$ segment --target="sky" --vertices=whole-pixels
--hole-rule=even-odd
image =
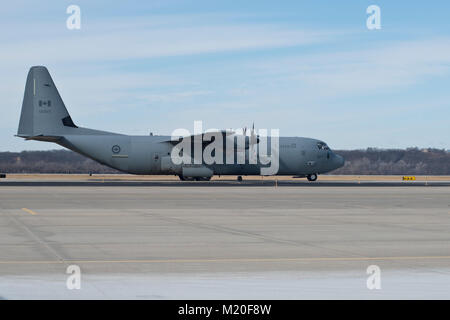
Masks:
[[[254,124],[257,129],[279,129],[281,136],[313,137],[325,141],[334,149],[431,147],[450,149],[450,2],[446,1],[391,1],[364,0],[334,1],[170,1],[15,1],[2,3],[0,10],[0,96],[0,151],[44,150],[62,148],[55,144],[22,140],[16,136],[27,72],[32,65],[44,65],[48,68],[72,118],[78,126],[134,135],[171,134],[176,128],[185,128],[192,132],[195,120],[203,120],[203,128],[240,128]],[[381,13],[381,29],[369,30],[366,25],[368,5],[378,5]],[[70,30],[66,25],[68,5],[77,4],[81,11],[81,28]]]

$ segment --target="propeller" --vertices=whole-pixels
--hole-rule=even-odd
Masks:
[[[255,134],[255,129],[254,122],[253,122],[250,138],[250,145],[254,145],[254,144],[258,143],[258,138]]]
[[[259,137],[260,136],[255,133],[255,125],[253,121],[252,127],[248,141],[249,141],[249,152],[252,154],[249,154],[250,156],[251,161],[256,164],[258,160],[257,149],[257,145],[260,141]]]

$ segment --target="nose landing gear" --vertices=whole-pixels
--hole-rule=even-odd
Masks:
[[[307,177],[308,181],[316,181],[318,176],[316,175],[318,174],[311,174],[307,175]]]

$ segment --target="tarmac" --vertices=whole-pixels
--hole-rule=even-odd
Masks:
[[[18,181],[13,179],[0,181],[0,299],[116,299],[209,299],[213,298],[234,299],[395,299],[450,299],[450,181],[320,181],[313,183],[303,181],[222,181],[200,182],[156,181],[40,181],[32,180]],[[73,264],[81,268],[81,289],[68,290],[67,285],[67,268]],[[381,288],[369,289],[370,267],[374,265],[380,270]]]

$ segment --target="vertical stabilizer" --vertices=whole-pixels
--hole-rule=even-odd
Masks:
[[[26,83],[24,96],[18,131],[18,136],[22,137],[43,136],[55,136],[62,135],[77,127],[73,122],[46,67],[40,66],[33,66],[29,71]]]

